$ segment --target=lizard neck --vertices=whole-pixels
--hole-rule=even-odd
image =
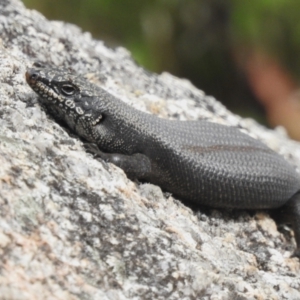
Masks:
[[[97,137],[96,142],[99,148],[104,151],[111,152],[116,152],[125,154],[142,153],[145,145],[153,133],[152,132],[154,127],[151,125],[157,117],[147,113],[138,110],[118,99],[112,96],[108,97],[105,93],[105,101],[101,103],[103,114],[103,121],[96,126]]]

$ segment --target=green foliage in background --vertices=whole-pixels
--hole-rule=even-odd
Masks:
[[[261,48],[269,54],[276,57],[300,80],[300,58],[299,54],[300,46],[300,1],[296,0],[254,0],[248,1],[232,0],[232,7],[230,23],[233,38],[234,42],[253,47],[257,47]]]
[[[93,33],[94,37],[102,39],[110,46],[122,45],[129,49],[137,61],[147,68],[155,72],[168,71],[176,75],[189,78],[194,83],[206,91],[225,101],[229,108],[241,114],[256,115],[262,111],[251,102],[253,98],[241,73],[237,68],[233,58],[236,49],[244,49],[259,48],[276,57],[298,78],[300,78],[300,58],[298,54],[300,49],[300,0],[165,0],[23,0],[27,8],[34,8],[44,14],[48,19],[63,20],[76,24],[85,30]],[[245,99],[241,104],[239,99]],[[248,112],[244,113],[245,108]]]
[[[159,38],[162,40],[166,39],[170,42],[170,24],[166,24],[171,20],[170,14],[180,1],[172,0],[154,0],[150,1],[130,0],[47,0],[41,1],[37,0],[24,0],[25,5],[29,8],[33,8],[41,12],[49,19],[62,20],[76,24],[85,30],[91,32],[96,37],[103,39],[108,45],[112,46],[123,45],[131,51],[136,60],[151,70],[156,70],[160,69],[159,58],[151,54],[153,50],[151,44],[151,39]],[[156,45],[159,47],[161,42],[165,42],[161,41]]]
[[[106,40],[110,46],[123,45],[130,49],[137,60],[148,68],[156,71],[165,70],[178,71],[176,59],[176,46],[179,42],[179,50],[190,52],[184,48],[190,47],[189,42],[199,40],[202,44],[199,55],[203,54],[206,48],[213,52],[219,52],[213,48],[222,48],[230,46],[234,43],[250,46],[257,46],[277,56],[289,66],[296,74],[300,74],[300,64],[296,55],[300,47],[300,0],[253,0],[249,1],[229,0],[152,0],[145,1],[137,0],[22,0],[27,7],[36,9],[51,19],[58,19],[77,24],[85,30],[92,32],[94,36]],[[182,45],[183,40],[188,44]]]

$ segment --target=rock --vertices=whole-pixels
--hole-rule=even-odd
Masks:
[[[115,166],[97,161],[84,151],[81,141],[55,122],[40,108],[36,96],[26,84],[24,76],[25,70],[36,60],[55,66],[69,68],[88,77],[92,81],[136,108],[156,114],[162,117],[182,119],[205,119],[242,128],[247,133],[258,138],[283,155],[298,169],[300,168],[300,144],[288,139],[282,130],[271,131],[250,120],[246,120],[234,115],[212,97],[207,96],[186,80],[179,79],[167,73],[159,75],[149,73],[135,64],[128,51],[122,48],[110,49],[75,26],[61,22],[51,22],[35,11],[27,10],[19,0],[2,0],[0,4],[0,96],[0,255],[1,259],[0,299],[218,299],[300,299],[300,267],[298,259],[289,257],[296,245],[289,229],[284,232],[278,232],[276,225],[266,212],[223,211],[189,207],[152,184],[142,184],[128,180],[122,171]]]

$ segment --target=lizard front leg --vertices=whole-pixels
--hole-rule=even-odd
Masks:
[[[142,179],[146,177],[151,171],[151,163],[148,157],[142,154],[138,153],[130,155],[126,155],[117,153],[106,153],[101,151],[96,144],[90,143],[85,143],[84,146],[87,151],[95,156],[93,157],[99,160],[100,159],[112,163],[122,169],[130,179]]]

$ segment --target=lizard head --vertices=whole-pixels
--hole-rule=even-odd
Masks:
[[[95,95],[97,94],[97,86],[91,83],[84,78],[83,77],[74,75],[65,70],[50,68],[45,68],[39,64],[34,64],[33,67],[28,69],[25,75],[27,83],[39,96],[39,101],[49,114],[55,118],[64,122],[73,130],[79,133],[82,137],[87,138],[90,142],[95,140],[91,137],[96,135],[95,126],[101,121],[102,117],[101,109]]]

